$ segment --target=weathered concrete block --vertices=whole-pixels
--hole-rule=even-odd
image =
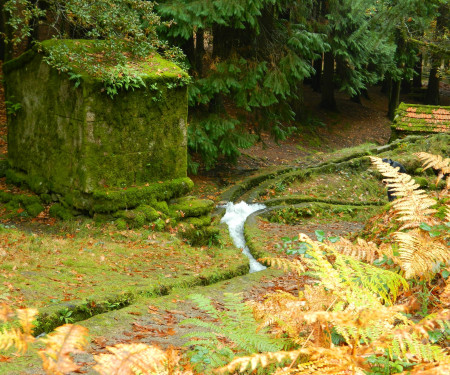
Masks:
[[[44,52],[29,51],[18,58],[4,64],[5,84],[7,101],[20,104],[21,108],[8,118],[8,159],[13,168],[24,171],[30,176],[37,176],[46,180],[50,190],[64,195],[74,190],[89,194],[99,189],[123,187],[186,177],[187,169],[187,88],[179,83],[187,75],[180,68],[156,55],[140,62],[145,73],[143,78],[147,88],[121,92],[112,99],[103,92],[100,80],[81,74],[81,84],[77,89],[68,76],[51,67],[43,60],[46,43],[74,43],[75,41],[43,42]]]

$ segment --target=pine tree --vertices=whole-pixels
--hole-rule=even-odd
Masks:
[[[189,149],[202,157],[207,167],[213,167],[219,158],[223,157],[232,162],[240,155],[239,149],[250,145],[259,138],[262,131],[268,131],[277,139],[283,139],[291,129],[290,125],[301,111],[301,85],[304,78],[312,75],[314,71],[310,61],[321,56],[327,47],[323,34],[316,32],[310,28],[306,20],[310,12],[309,5],[292,1],[250,0],[173,0],[160,3],[158,11],[166,20],[174,19],[174,24],[167,31],[168,38],[182,47],[188,57],[192,75],[195,79],[189,90],[190,109]],[[208,40],[207,48],[198,42]]]

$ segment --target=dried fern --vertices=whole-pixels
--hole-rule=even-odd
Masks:
[[[446,306],[450,307],[450,282],[447,282],[446,286],[440,295],[440,302],[445,306]]]
[[[438,211],[430,207],[436,204],[436,200],[432,199],[412,181],[411,177],[405,174],[401,174],[394,168],[383,162],[379,158],[371,157],[373,163],[386,178],[389,187],[394,189],[394,194],[399,197],[392,205],[396,216],[403,224],[398,232],[393,235],[399,246],[399,256],[390,256],[405,272],[405,277],[409,278],[417,276],[424,277],[429,277],[434,274],[437,265],[441,262],[446,263],[450,258],[450,249],[443,236],[432,236],[425,228],[430,228],[439,223],[432,215]],[[447,168],[450,159],[443,160],[442,157],[420,152],[418,156],[425,161],[425,169],[431,167],[441,170]],[[447,206],[446,211],[446,220],[450,220],[450,214]],[[410,231],[405,232],[406,228]]]
[[[414,153],[423,163],[424,169],[433,168],[438,172],[437,177],[435,184],[437,185],[441,179],[443,179],[446,175],[446,186],[445,190],[448,191],[450,188],[450,158],[443,158],[439,155],[435,155],[424,152]]]
[[[293,271],[297,273],[299,275],[303,274],[306,270],[305,266],[300,260],[296,259],[277,258],[269,257],[264,257],[266,258],[261,258],[260,261],[261,261],[269,265],[269,266],[278,268],[284,270],[285,272],[289,271]]]
[[[362,239],[358,238],[357,240],[357,244],[354,244],[350,241],[341,237],[340,241],[334,244],[334,248],[339,252],[345,255],[350,256],[357,259],[357,260],[364,261],[371,264],[380,257],[380,252],[377,246],[372,242],[367,242]]]
[[[8,329],[5,327],[0,328],[0,350],[5,350],[15,346],[18,352],[26,352],[29,344],[35,341],[34,337],[32,335],[33,323],[38,313],[37,309],[17,309],[15,315],[17,319],[17,323],[18,327],[12,327]],[[9,307],[5,306],[1,310],[1,318],[3,321],[7,321],[14,317],[14,315]]]
[[[431,239],[429,233],[421,229],[416,229],[407,233],[403,232],[396,232],[394,235],[399,245],[399,252],[400,266],[405,272],[405,277],[408,278],[419,276],[425,277],[433,274],[436,266],[440,262],[447,263],[450,258],[450,249],[444,242],[437,239]]]
[[[39,354],[43,361],[43,369],[49,374],[64,374],[72,371],[76,371],[81,367],[73,361],[71,354],[81,353],[87,344],[87,336],[88,330],[82,326],[76,325],[66,324],[59,327],[45,338],[40,340],[46,344],[45,348],[39,351]]]
[[[365,374],[363,370],[357,363],[363,361],[353,356],[349,347],[335,347],[331,349],[313,347],[311,348],[305,348],[287,352],[282,352],[255,354],[251,356],[238,358],[234,360],[227,365],[217,370],[218,373],[232,373],[236,371],[242,372],[247,371],[253,371],[258,368],[265,368],[272,364],[283,364],[288,360],[292,365],[277,370],[274,374],[356,374],[361,375]],[[308,362],[298,364],[294,367],[292,366],[301,356],[309,358]]]
[[[373,163],[382,175],[386,177],[385,182],[387,182],[389,189],[392,189],[393,195],[399,198],[394,201],[393,206],[397,218],[404,223],[399,230],[419,227],[422,222],[430,225],[434,225],[436,221],[431,215],[437,212],[431,208],[437,202],[428,196],[424,190],[419,189],[419,185],[415,183],[411,176],[403,173],[399,173],[397,168],[393,168],[388,164],[383,162],[382,159],[375,157],[370,157]]]

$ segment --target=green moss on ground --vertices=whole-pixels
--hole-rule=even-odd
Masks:
[[[172,288],[181,286],[204,285],[248,272],[248,261],[239,249],[235,249],[227,234],[221,235],[221,246],[214,246],[215,241],[209,241],[205,247],[192,247],[176,237],[176,233],[157,233],[149,230],[137,232],[124,230],[117,232],[111,227],[93,232],[91,224],[86,224],[90,229],[72,232],[69,236],[42,234],[29,235],[20,230],[3,228],[0,232],[0,243],[4,252],[0,269],[0,275],[7,275],[8,281],[15,289],[10,289],[4,286],[0,289],[6,303],[13,307],[26,306],[38,308],[41,313],[37,332],[53,329],[64,320],[64,315],[71,311],[70,318],[75,320],[84,319],[90,316],[127,305],[133,301],[140,295],[156,295],[167,294]],[[204,227],[203,231],[211,238],[218,235],[219,228]]]
[[[186,197],[182,197],[172,201],[170,204],[169,209],[172,215],[172,216],[180,218],[189,217],[197,217],[205,215],[210,213],[214,207],[214,203],[212,200],[202,199],[198,199],[192,196],[188,196]]]

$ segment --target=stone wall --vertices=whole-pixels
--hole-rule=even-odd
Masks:
[[[150,64],[147,60],[148,74],[144,79],[147,88],[131,91],[122,91],[112,99],[102,91],[102,83],[90,77],[82,76],[81,84],[77,89],[67,74],[60,73],[43,61],[43,54],[33,50],[3,65],[7,101],[20,104],[21,108],[8,118],[8,159],[14,169],[24,171],[32,178],[42,179],[51,191],[63,194],[76,190],[82,193],[91,193],[99,189],[120,188],[185,177],[187,172],[187,89],[177,83],[187,75],[175,65],[162,59],[156,54]],[[160,96],[155,100],[155,83]]]

